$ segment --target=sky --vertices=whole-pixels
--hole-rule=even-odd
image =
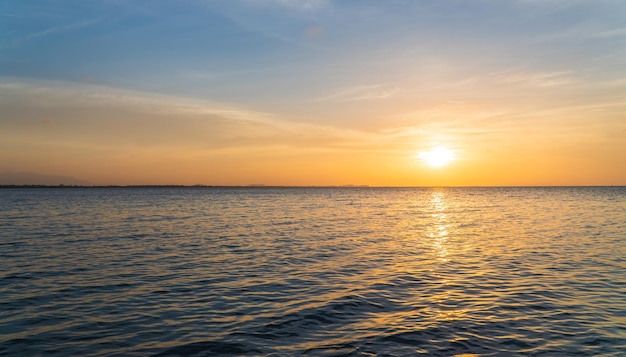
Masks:
[[[72,176],[95,184],[316,185],[435,186],[548,185],[626,185],[626,1],[619,0],[133,0],[0,0],[0,171]],[[433,164],[426,158],[430,153],[445,152],[448,163]]]

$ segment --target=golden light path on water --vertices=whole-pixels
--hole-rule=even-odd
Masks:
[[[431,216],[432,220],[430,225],[427,230],[427,235],[432,243],[433,252],[438,262],[442,264],[449,263],[450,255],[449,249],[454,249],[454,247],[449,248],[448,242],[451,225],[450,221],[454,219],[447,211],[446,192],[442,189],[436,189],[432,191],[430,201]],[[436,310],[437,318],[442,321],[450,321],[462,318],[468,309],[458,309],[440,308]],[[450,297],[448,292],[444,290],[439,294],[432,296],[434,302],[443,306]],[[444,278],[441,283],[444,288],[451,282]],[[459,354],[455,357],[462,357],[478,356],[472,354]]]
[[[433,240],[433,246],[442,263],[448,261],[447,241],[449,224],[447,223],[448,218],[446,211],[445,193],[441,191],[433,191],[431,199],[432,217],[433,223],[429,230],[428,235]]]

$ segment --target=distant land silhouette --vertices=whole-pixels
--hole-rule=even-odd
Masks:
[[[16,172],[6,171],[4,172],[0,172],[0,185],[44,185],[48,186],[69,185],[89,186],[94,184],[87,181],[79,179],[74,177],[68,176],[44,175],[30,172]]]

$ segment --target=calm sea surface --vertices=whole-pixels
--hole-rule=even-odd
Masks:
[[[473,356],[626,356],[626,188],[599,188],[214,188],[0,189],[0,356],[213,356],[217,355],[326,356]]]

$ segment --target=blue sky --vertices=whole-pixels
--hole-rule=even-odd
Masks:
[[[7,102],[0,124],[10,131],[13,146],[3,148],[4,168],[86,176],[77,168],[16,164],[26,160],[29,144],[17,137],[35,135],[15,119],[43,115],[34,108],[54,96],[59,113],[47,122],[86,121],[87,129],[79,135],[72,130],[40,135],[58,143],[82,142],[85,138],[106,144],[95,128],[116,120],[113,113],[121,104],[125,111],[136,112],[143,104],[120,103],[123,96],[176,103],[199,101],[204,105],[273,121],[270,127],[312,126],[341,138],[350,137],[361,147],[390,147],[389,151],[414,150],[446,140],[461,151],[477,144],[461,137],[490,132],[494,147],[500,144],[497,139],[518,133],[522,135],[545,133],[544,138],[575,147],[575,140],[593,132],[603,136],[616,153],[611,165],[616,165],[617,155],[626,154],[623,139],[626,124],[623,118],[626,89],[626,2],[614,0],[579,1],[541,0],[360,1],[352,0],[230,0],[150,1],[128,0],[58,1],[0,1],[0,5],[0,93]],[[77,117],[76,98],[92,92],[88,106],[94,106],[94,96],[108,97],[110,109],[97,109],[93,118]],[[232,143],[233,149],[240,145],[225,128],[221,137],[209,132],[210,142]],[[184,135],[175,135],[165,130],[154,136],[173,142],[185,142]],[[280,134],[274,139],[288,150],[299,147]],[[332,150],[323,137],[314,150]],[[144,141],[139,133],[127,145]],[[524,152],[518,135],[519,146],[511,152]],[[120,177],[110,179],[122,182],[133,180]],[[250,133],[250,143],[261,139]],[[613,181],[623,179],[621,170]],[[557,132],[570,133],[561,139]]]
[[[358,83],[397,86],[408,76],[416,77],[428,61],[447,61],[452,68],[443,79],[463,81],[468,74],[516,69],[531,72],[566,72],[583,80],[601,80],[621,73],[624,62],[626,4],[620,1],[282,1],[249,0],[208,1],[4,1],[1,10],[3,31],[0,74],[6,76],[103,83],[126,88],[254,103],[258,99],[282,101],[287,94],[303,100]]]

